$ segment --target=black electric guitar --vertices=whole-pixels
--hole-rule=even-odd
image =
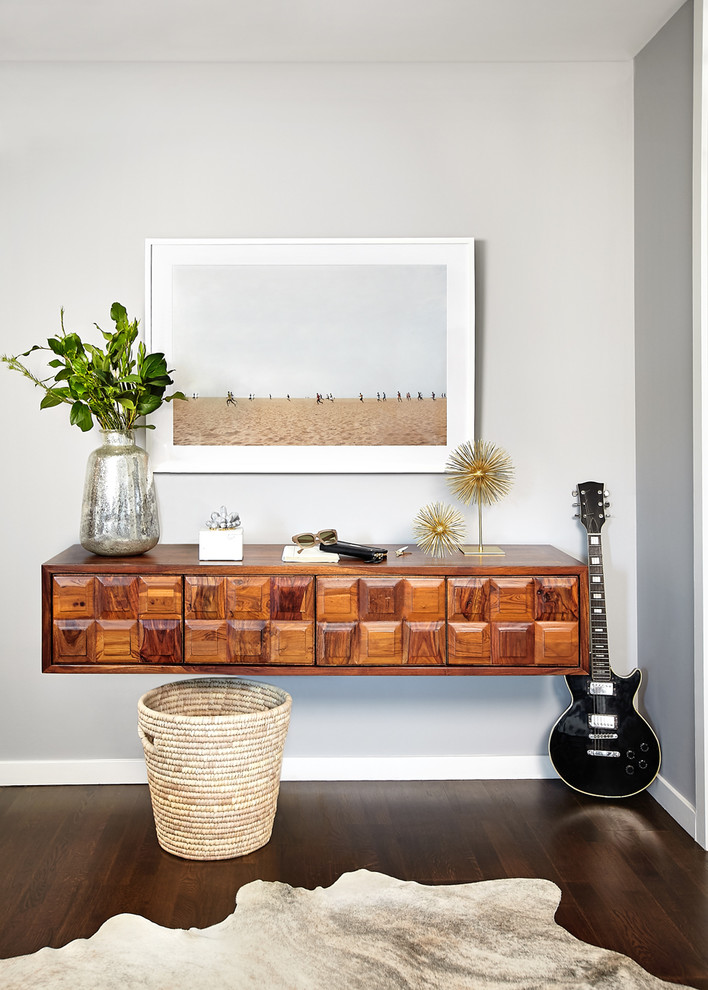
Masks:
[[[570,787],[589,795],[607,798],[625,798],[644,790],[656,778],[661,760],[659,741],[652,729],[635,708],[635,697],[641,681],[641,673],[637,668],[625,677],[612,672],[609,658],[602,549],[600,531],[605,521],[606,507],[604,484],[596,482],[578,484],[577,493],[581,519],[587,532],[589,593],[590,675],[568,675],[565,679],[572,698],[571,704],[552,729],[549,741],[549,755],[555,770]]]

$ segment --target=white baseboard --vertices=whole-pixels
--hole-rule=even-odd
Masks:
[[[697,815],[696,808],[670,784],[659,774],[648,790],[655,799],[682,828],[695,839],[697,835]]]
[[[537,779],[555,776],[548,757],[538,756],[349,757],[284,757],[282,776],[283,781],[374,780],[517,779]],[[143,784],[147,781],[145,763],[141,758],[120,760],[49,761],[0,761],[0,786],[103,784]]]
[[[147,780],[145,763],[143,759],[133,759],[115,760],[107,760],[7,761],[0,761],[0,786],[74,785],[83,784],[146,784]]]
[[[284,758],[282,780],[313,780],[318,781],[341,780],[452,780],[545,778],[555,776],[548,757],[544,756],[487,756],[401,757],[340,757],[304,758],[292,757]]]

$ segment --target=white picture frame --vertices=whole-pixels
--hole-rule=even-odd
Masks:
[[[182,423],[196,408],[174,410],[180,401],[165,404],[150,418],[156,429],[145,431],[153,470],[165,473],[441,473],[452,449],[474,436],[475,324],[474,239],[466,238],[287,239],[147,239],[146,244],[146,342],[148,350],[163,352],[173,373],[174,387],[202,400],[205,390],[226,402],[225,368],[239,384],[227,386],[239,397],[282,399],[288,381],[297,397],[299,382],[314,404],[314,382],[336,380],[340,397],[359,388],[365,402],[374,402],[378,383],[389,402],[398,402],[397,393],[422,390],[425,402],[440,400],[434,414],[439,423],[443,399],[447,414],[434,442],[386,442],[338,443],[339,433],[323,442],[197,442]],[[271,302],[278,298],[277,316]]]

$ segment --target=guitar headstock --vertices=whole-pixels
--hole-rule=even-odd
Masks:
[[[606,519],[606,510],[610,503],[604,500],[607,494],[602,483],[590,481],[578,484],[577,490],[572,493],[579,498],[576,504],[580,509],[579,516],[588,533],[599,533]]]

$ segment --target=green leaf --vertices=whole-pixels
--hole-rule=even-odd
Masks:
[[[145,416],[156,410],[161,404],[162,400],[160,396],[147,394],[139,400],[137,410],[139,416]]]
[[[73,403],[70,414],[70,421],[72,425],[77,425],[84,433],[92,429],[93,423],[91,411],[85,403],[77,401]]]
[[[110,312],[110,318],[115,322],[116,326],[128,324],[127,311],[125,307],[119,302],[114,302],[111,307]]]
[[[34,345],[28,350],[17,356],[27,356],[33,352],[37,350],[44,350],[49,349],[41,345]]]
[[[141,368],[141,373],[144,379],[157,377],[166,375],[167,367],[164,355],[160,353],[155,353],[146,356]]]
[[[54,392],[47,392],[40,402],[40,409],[46,409],[61,404],[63,400],[59,395]]]
[[[64,352],[68,357],[83,355],[84,353],[83,343],[77,334],[71,333],[64,338]]]

